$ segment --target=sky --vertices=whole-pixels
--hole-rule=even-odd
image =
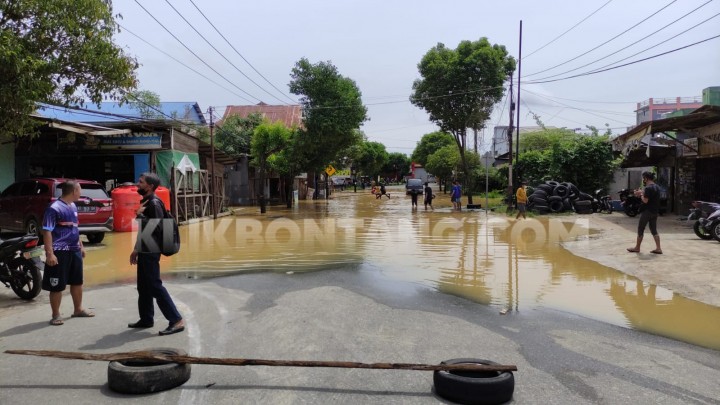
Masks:
[[[535,126],[534,114],[547,126],[585,129],[587,125],[604,128],[607,123],[615,134],[621,134],[634,125],[637,103],[653,98],[700,97],[704,88],[720,85],[720,38],[606,72],[571,78],[565,77],[637,61],[720,35],[720,0],[556,0],[552,1],[404,0],[307,0],[303,1],[179,0],[113,0],[113,12],[121,15],[116,43],[139,61],[139,89],[158,93],[162,101],[196,101],[205,112],[212,106],[219,118],[227,105],[288,104],[299,99],[288,91],[291,70],[302,57],[313,63],[328,61],[338,68],[340,74],[357,82],[370,119],[361,127],[369,140],[383,143],[389,152],[411,153],[423,135],[438,130],[426,112],[408,102],[414,80],[420,78],[417,67],[424,54],[440,42],[453,49],[462,41],[487,37],[490,43],[504,45],[516,60],[520,54],[520,21],[522,26],[520,126]],[[480,141],[480,150],[488,150],[495,125],[507,125],[510,117],[506,98],[497,104]]]

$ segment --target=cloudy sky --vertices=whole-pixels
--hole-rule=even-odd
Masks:
[[[410,154],[421,136],[437,129],[425,112],[408,102],[413,80],[418,79],[417,64],[425,53],[439,42],[454,49],[460,41],[486,37],[493,43],[505,45],[513,57],[519,56],[519,23],[523,21],[522,70],[520,125],[535,125],[532,114],[537,114],[546,125],[584,129],[586,125],[610,126],[617,135],[635,123],[636,104],[649,98],[700,97],[703,88],[720,85],[720,37],[645,61],[596,74],[568,77],[647,58],[720,35],[720,0],[559,0],[555,1],[403,0],[307,0],[303,1],[181,0],[113,0],[114,12],[123,15],[119,22],[124,29],[115,40],[140,62],[140,88],[158,93],[163,101],[197,101],[203,110],[214,107],[220,117],[226,105],[269,104],[288,104],[297,98],[288,91],[291,69],[302,56],[313,62],[331,61],[343,76],[354,79],[361,91],[371,119],[362,128],[370,140],[382,142],[388,150]],[[488,122],[485,144],[489,144],[492,126],[508,124],[508,111],[505,99]]]

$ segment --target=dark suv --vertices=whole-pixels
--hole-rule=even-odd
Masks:
[[[60,184],[71,179],[57,178],[31,178],[14,183],[5,189],[0,195],[0,229],[4,231],[23,232],[30,234],[39,235],[41,229],[44,212],[50,203],[60,197],[61,193]],[[73,179],[80,183],[82,191],[80,200],[76,202],[78,212],[80,233],[86,235],[89,243],[98,243],[102,241],[106,233],[113,230],[112,201],[101,184],[94,181]]]
[[[423,194],[424,189],[424,185],[422,179],[409,178],[411,179],[407,179],[406,186],[406,193],[407,195],[412,194]]]

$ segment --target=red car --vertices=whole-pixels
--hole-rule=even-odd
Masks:
[[[57,178],[31,178],[14,183],[5,189],[0,195],[0,230],[4,231],[21,232],[36,235],[40,232],[45,209],[61,195],[60,185],[64,182],[71,179]],[[106,192],[103,186],[95,181],[72,179],[80,183],[82,191],[81,198],[76,204],[78,211],[80,234],[86,235],[89,243],[98,243],[102,241],[106,232],[111,232],[113,228],[112,201]]]

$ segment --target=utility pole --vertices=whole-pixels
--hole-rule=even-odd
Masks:
[[[211,178],[210,185],[210,190],[212,202],[213,219],[217,219],[217,207],[215,187],[215,155],[214,136],[213,107],[209,107],[208,111],[210,116],[210,122],[209,127],[210,135],[211,157],[211,167],[210,174]]]
[[[513,133],[514,129],[513,122],[515,106],[515,103],[513,99],[513,79],[511,74],[510,79],[510,89],[509,93],[510,97],[509,125],[507,133],[508,143],[508,169],[509,167],[508,176],[508,205],[509,211],[512,206],[513,186],[513,170],[512,172],[513,164]]]
[[[516,154],[515,161],[517,165],[519,156],[519,146],[520,124],[520,106],[521,72],[522,50],[522,19],[520,22],[519,46],[518,67],[518,75],[517,98],[517,115],[516,124],[517,128],[516,145]]]

